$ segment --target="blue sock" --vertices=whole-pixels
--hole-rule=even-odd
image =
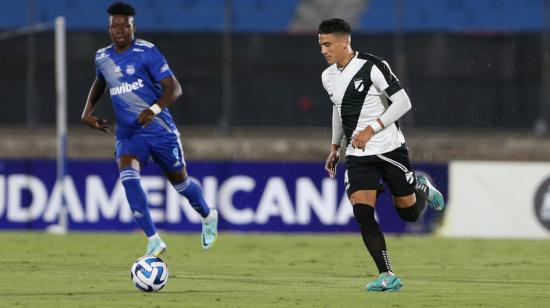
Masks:
[[[210,213],[210,209],[207,204],[204,198],[202,189],[199,183],[187,177],[182,183],[175,183],[173,184],[176,191],[188,199],[189,202],[192,206],[203,218],[208,216]]]
[[[125,190],[126,196],[135,220],[145,233],[147,237],[153,236],[156,232],[148,207],[147,198],[143,189],[140,183],[140,176],[138,172],[131,168],[125,168],[120,173],[120,178]]]

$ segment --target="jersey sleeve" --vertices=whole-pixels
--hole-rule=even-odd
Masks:
[[[332,94],[330,93],[327,79],[326,71],[324,71],[321,76],[321,79],[323,87],[329,96],[330,97],[332,97]]]
[[[97,60],[93,62],[95,62],[95,72],[96,78],[100,79],[105,80],[105,79],[98,66]]]
[[[386,92],[387,96],[390,97],[397,92],[402,89],[398,79],[396,77],[392,72],[389,66],[386,62],[382,62],[382,61],[373,65],[371,71],[371,79],[374,85],[381,91]]]
[[[343,126],[342,124],[340,115],[337,107],[334,104],[333,108],[332,125],[332,144],[337,145],[341,145],[344,134]]]
[[[156,81],[158,82],[166,77],[173,76],[173,73],[170,68],[165,58],[156,47],[152,47],[148,55],[147,66],[149,71]]]
[[[103,75],[100,70],[96,67],[95,72],[96,70],[96,77],[99,79],[103,79],[103,80],[105,79]]]

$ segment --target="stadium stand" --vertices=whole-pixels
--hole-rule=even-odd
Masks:
[[[319,20],[337,17],[344,19],[355,29],[362,14],[371,1],[359,0],[336,1],[330,0],[310,0],[308,1],[300,1],[297,9],[296,16],[290,26],[292,32],[310,32],[316,29],[319,23]]]
[[[531,31],[540,30],[543,26],[543,0],[526,0],[522,1],[512,0],[491,0],[487,1],[471,0],[456,1],[450,0],[439,1],[429,0],[402,0],[403,5],[401,15],[403,19],[401,27],[406,31],[449,31],[453,32],[462,31]],[[359,27],[364,31],[384,32],[396,30],[398,15],[395,1],[373,0],[363,13]]]
[[[222,31],[224,26],[224,20],[225,0],[164,0],[160,1],[139,0],[130,2],[136,7],[139,30],[144,31]],[[9,2],[3,5],[5,9],[0,14],[0,28],[20,27],[29,23],[28,11],[33,9],[36,22],[48,22],[61,15],[66,16],[69,29],[74,30],[104,30],[105,9],[112,1],[101,0],[97,1],[59,0],[50,1],[43,0],[34,0],[34,9],[28,6],[26,2]],[[269,32],[286,30],[295,13],[298,0],[241,0],[233,2],[233,29],[237,31],[264,31]],[[13,14],[13,12],[23,12],[23,14]]]
[[[358,32],[392,32],[399,24],[405,32],[450,31],[483,31],[531,31],[540,30],[544,24],[543,0],[489,0],[485,1],[473,0],[404,0],[400,1],[368,0],[366,5],[353,5],[358,21],[354,28]],[[321,0],[312,1],[288,0],[233,0],[233,30],[241,32],[285,32],[291,29],[299,31],[309,30],[314,31],[317,23],[307,23],[304,30],[303,20],[308,20],[308,11],[315,10],[317,16],[328,16],[336,12],[353,21],[355,17],[344,13],[338,2]],[[130,2],[135,6],[138,13],[140,31],[178,31],[193,32],[197,31],[214,32],[223,31],[225,0],[135,0]],[[60,15],[66,16],[69,30],[104,30],[105,7],[114,1],[108,0],[87,1],[79,0],[36,0],[32,1],[5,1],[0,12],[0,29],[19,27],[29,24],[32,14],[34,22],[48,22]],[[401,16],[397,16],[399,11],[396,7],[397,3],[402,3]],[[298,22],[299,26],[293,26],[293,22]]]

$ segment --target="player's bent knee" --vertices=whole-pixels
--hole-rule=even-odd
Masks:
[[[186,172],[185,168],[181,169],[183,170],[172,172],[165,172],[166,176],[171,183],[174,184],[178,184],[184,182],[188,178],[188,174]]]
[[[420,198],[417,198],[414,193],[413,195],[404,197],[395,198],[396,208],[398,215],[404,220],[408,222],[413,222],[417,221],[420,217],[425,206],[423,203],[426,202]],[[405,206],[408,202],[409,206]],[[398,203],[401,202],[401,204]]]
[[[414,193],[410,195],[397,197],[394,196],[394,205],[398,208],[405,208],[409,207],[415,203],[416,203],[417,199]]]
[[[415,209],[414,204],[413,206],[406,208],[397,208],[398,215],[404,220],[408,222],[413,222],[417,221],[420,215],[420,213]]]
[[[355,192],[351,194],[349,198],[350,202],[352,205],[359,204],[369,204],[374,206],[376,202],[376,190],[361,190]]]
[[[138,173],[140,170],[140,164],[139,160],[135,157],[130,155],[122,155],[118,160],[118,164],[119,170],[127,169],[130,168],[136,170]]]

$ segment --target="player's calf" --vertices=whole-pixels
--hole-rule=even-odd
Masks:
[[[139,172],[131,168],[126,168],[120,171],[120,178],[125,191],[126,197],[131,208],[134,219],[147,236],[150,237],[156,233],[156,229],[151,217],[148,206],[146,195],[141,185]]]
[[[214,244],[217,238],[217,232],[218,214],[215,209],[210,209],[205,201],[203,191],[199,183],[188,177],[181,183],[174,183],[174,188],[182,195],[187,198],[192,207],[202,216],[202,223],[201,246],[206,250],[210,249]]]
[[[189,202],[192,206],[203,218],[208,216],[210,213],[210,209],[205,201],[203,191],[200,184],[194,180],[187,176],[183,182],[179,183],[172,183],[177,192],[187,198]]]
[[[354,215],[359,225],[364,243],[375,263],[378,269],[379,273],[392,271],[389,256],[387,251],[385,239],[376,220],[374,215],[375,211],[374,207],[366,204],[354,204],[353,209]]]

